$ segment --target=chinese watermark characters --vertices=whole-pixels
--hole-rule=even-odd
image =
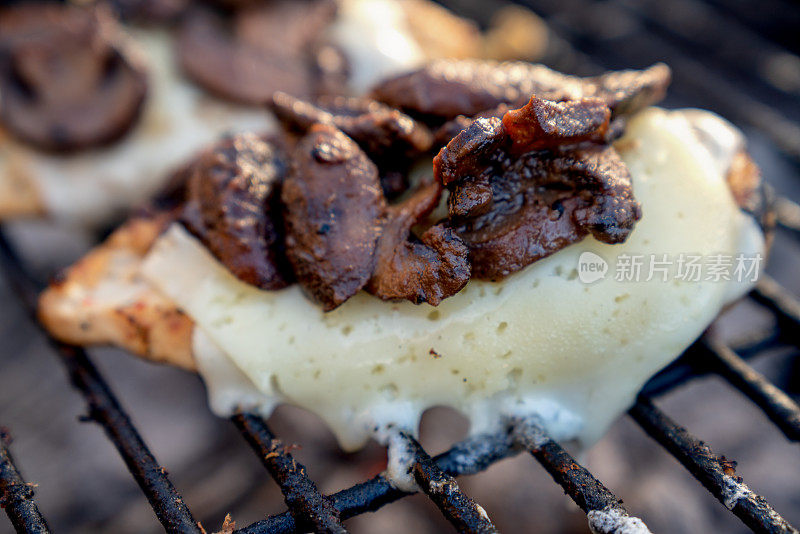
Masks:
[[[693,254],[621,254],[617,256],[613,269],[609,266],[609,262],[600,256],[591,252],[585,252],[580,255],[578,266],[578,277],[582,283],[591,284],[613,274],[613,279],[619,282],[659,281],[664,282],[674,280],[686,282],[753,282],[757,281],[763,258],[762,254],[713,254],[709,255]]]

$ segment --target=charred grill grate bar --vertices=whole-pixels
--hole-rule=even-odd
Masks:
[[[346,534],[346,530],[341,523],[338,510],[334,507],[330,499],[321,495],[316,486],[306,475],[304,466],[296,462],[282,442],[274,436],[262,418],[252,414],[238,414],[232,417],[233,422],[259,457],[271,476],[279,485],[294,521],[305,531],[328,534]]]
[[[588,514],[594,532],[603,532],[593,522],[598,513],[602,517],[612,516],[616,519],[613,523],[615,531],[627,523],[627,531],[635,531],[634,528],[641,528],[636,532],[646,532],[646,528],[640,519],[629,516],[627,511],[622,505],[622,501],[580,464],[559,444],[550,437],[542,427],[532,421],[515,419],[512,423],[512,435],[527,451],[531,453],[581,509]]]
[[[787,336],[787,342],[796,344],[800,342],[800,303],[787,292],[776,282],[768,276],[764,276],[759,280],[758,284],[750,295],[753,300],[772,311],[776,315],[781,332]]]
[[[709,339],[705,339],[698,345],[702,350],[715,371],[722,376],[760,407],[764,412],[781,430],[790,441],[800,442],[800,406],[785,393],[769,382],[766,378],[751,367],[732,350],[721,343]]]
[[[25,482],[14,465],[8,447],[11,440],[7,432],[0,428],[0,506],[5,509],[14,528],[20,532],[40,534],[48,534],[50,530],[33,499],[34,495],[33,486]]]
[[[779,198],[776,202],[776,206],[777,224],[783,228],[795,233],[795,237],[800,237],[800,205],[786,198]]]
[[[790,525],[768,504],[764,498],[752,492],[735,473],[736,462],[715,455],[709,447],[674,422],[656,407],[648,397],[641,395],[629,413],[638,424],[654,439],[676,458],[722,503],[755,532],[774,534],[799,532]]]
[[[452,477],[474,474],[487,468],[495,462],[514,455],[520,451],[514,446],[510,437],[507,433],[474,436],[457,444],[449,450],[432,458],[441,471]],[[385,505],[411,494],[393,487],[383,474],[379,474],[371,479],[335,493],[331,497],[341,517],[345,519],[376,510]],[[236,532],[240,534],[287,534],[297,532],[290,512],[285,512],[253,524]]]
[[[413,476],[422,490],[439,508],[442,513],[458,531],[467,534],[490,534],[498,532],[483,509],[461,491],[455,479],[443,471],[414,438],[402,432],[399,437],[404,440],[416,459],[411,467]]]
[[[148,499],[157,517],[167,532],[201,534],[201,528],[168,478],[166,470],[160,466],[144,442],[128,416],[118,402],[103,378],[82,349],[70,346],[51,339],[54,350],[66,367],[72,384],[82,393],[87,404],[90,419],[100,424],[121,455],[131,473]],[[38,289],[36,284],[27,273],[4,235],[0,231],[0,262],[7,278],[24,304],[27,312],[35,319]]]

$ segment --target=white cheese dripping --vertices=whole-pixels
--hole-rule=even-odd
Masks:
[[[727,124],[710,112],[672,112],[651,108],[634,117],[618,147],[633,177],[635,195],[642,205],[643,217],[625,244],[607,246],[589,237],[531,265],[498,283],[471,281],[463,291],[436,307],[405,302],[384,302],[362,292],[329,314],[305,298],[297,285],[277,292],[264,292],[239,282],[177,224],[158,240],[144,263],[143,274],[196,321],[195,354],[215,411],[225,416],[238,404],[268,414],[277,403],[291,403],[317,413],[330,425],[344,450],[354,450],[390,426],[415,434],[422,411],[437,404],[456,408],[470,418],[472,434],[493,430],[504,415],[535,416],[555,440],[575,440],[584,447],[594,443],[628,406],[647,379],[682,352],[706,328],[727,302],[744,294],[751,283],[674,280],[674,265],[669,280],[649,279],[644,269],[639,282],[615,280],[614,264],[619,255],[763,254],[763,237],[753,220],[738,209],[727,186],[720,154],[701,141],[693,124],[698,119]],[[611,265],[605,279],[584,285],[578,278],[578,258],[585,252],[597,254]],[[402,471],[402,457],[392,464]]]

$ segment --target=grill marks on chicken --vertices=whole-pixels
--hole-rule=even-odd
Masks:
[[[139,117],[147,89],[145,69],[123,44],[122,34],[107,10],[99,7],[87,8],[54,4],[31,4],[3,8],[0,17],[0,120],[15,136],[42,149],[56,151],[79,150],[112,142],[126,133]]]
[[[185,201],[181,218],[187,228],[200,239],[213,255],[243,282],[268,290],[280,289],[290,284],[294,277],[284,258],[280,197],[280,188],[287,171],[286,155],[274,144],[253,134],[241,134],[223,140],[200,154],[193,163],[178,172],[185,178]]]
[[[661,96],[670,74],[659,64],[645,71],[624,71],[586,79],[565,76],[536,65],[465,62],[442,62],[394,81],[405,86],[407,102],[391,101],[423,117],[438,109],[439,119],[457,117],[438,130],[434,138],[449,141],[433,161],[434,181],[424,183],[400,202],[390,202],[384,178],[392,173],[404,180],[409,163],[437,144],[427,126],[396,109],[372,100],[334,97],[303,100],[278,92],[272,106],[286,127],[289,144],[239,136],[205,153],[182,173],[188,174],[184,221],[239,279],[266,289],[278,289],[295,279],[309,296],[330,312],[362,289],[384,300],[402,299],[435,305],[460,291],[471,277],[496,281],[589,235],[608,244],[624,242],[641,216],[627,168],[609,142],[620,132],[625,116]],[[449,191],[447,218],[437,223],[429,217],[440,203],[445,186]],[[528,94],[521,103],[523,89],[540,88],[558,100]],[[386,101],[393,85],[389,81],[374,92]],[[288,170],[280,147],[293,145]],[[427,108],[427,99],[441,99],[441,108]]]

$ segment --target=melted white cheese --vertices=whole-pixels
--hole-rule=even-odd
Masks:
[[[341,48],[348,60],[350,68],[349,86],[359,94],[364,93],[380,80],[421,66],[425,61],[426,55],[411,33],[402,7],[394,0],[339,0],[336,19],[327,32],[328,37]]]
[[[743,293],[749,284],[647,280],[626,282],[614,280],[614,259],[623,254],[727,254],[764,252],[757,227],[736,206],[715,155],[699,142],[686,114],[650,108],[630,121],[626,137],[617,145],[633,177],[635,195],[642,205],[643,217],[625,244],[606,245],[588,237],[498,283],[471,281],[465,289],[436,308],[407,302],[387,303],[362,292],[333,312],[326,313],[303,296],[298,286],[267,293],[239,282],[178,225],[159,239],[142,266],[144,276],[185,310],[197,322],[196,354],[201,373],[209,387],[212,406],[223,416],[236,404],[268,413],[276,403],[291,403],[317,413],[330,425],[344,449],[352,450],[390,426],[415,433],[422,411],[436,404],[454,407],[472,419],[472,432],[490,431],[504,413],[537,417],[555,440],[575,439],[585,446],[599,438],[614,419],[628,407],[645,381],[696,339],[730,299]],[[578,257],[588,250],[611,263],[607,278],[588,285],[577,279]],[[229,369],[231,361],[240,372],[218,371],[218,365]],[[702,117],[722,121],[709,113]]]
[[[602,510],[592,510],[587,513],[587,518],[590,530],[594,534],[651,534],[651,532],[643,522],[638,518],[629,516],[618,509],[611,508]]]
[[[0,148],[0,175],[11,172],[23,172],[33,180],[41,194],[46,213],[61,221],[83,226],[98,224],[124,213],[125,209],[150,197],[164,182],[169,172],[196,151],[226,132],[261,131],[273,128],[274,120],[266,110],[229,104],[207,95],[200,89],[182,77],[175,62],[172,39],[166,30],[142,30],[133,32],[134,41],[142,47],[148,68],[148,93],[140,120],[126,136],[111,146],[69,155],[52,155],[10,140]]]

